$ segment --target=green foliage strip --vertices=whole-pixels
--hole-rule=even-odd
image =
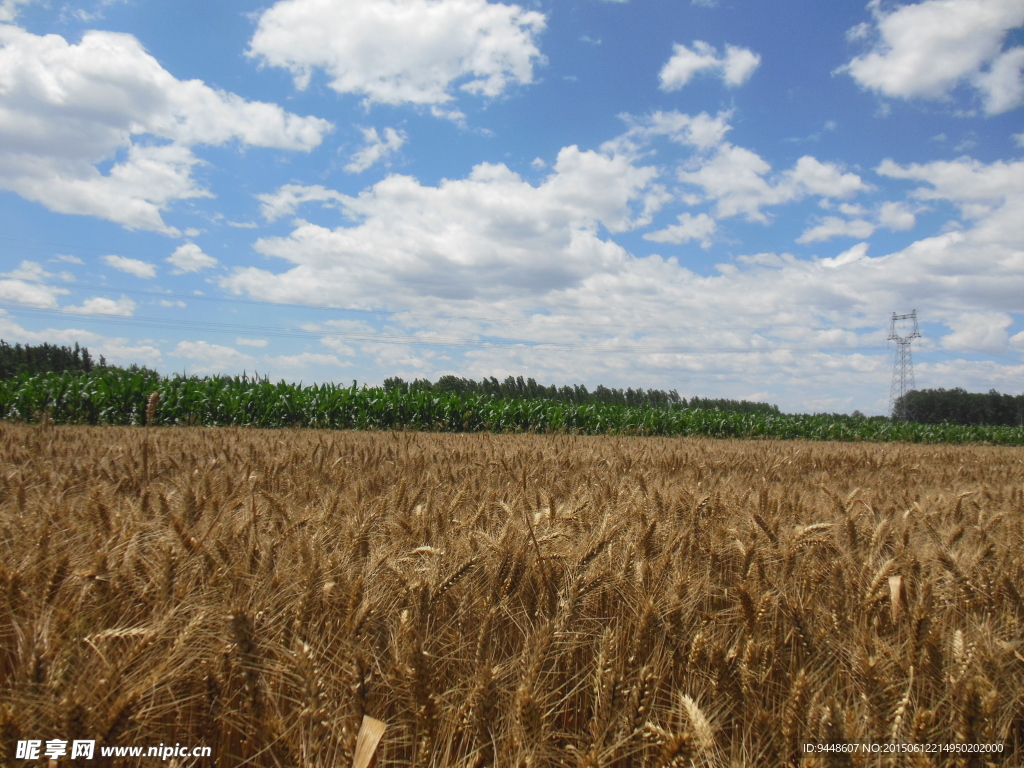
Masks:
[[[0,338],[0,379],[8,379],[24,374],[35,374],[53,371],[57,372],[72,371],[89,372],[93,370],[95,364],[88,350],[80,347],[77,343],[73,347],[51,345],[46,343],[39,345],[11,345]],[[106,365],[105,359],[101,356],[98,365],[102,367]]]
[[[993,389],[986,393],[970,393],[960,387],[948,390],[940,388],[910,391],[896,402],[895,413],[898,418],[932,424],[946,422],[967,425],[982,424],[1012,426],[1024,426],[1024,395],[1002,394]]]
[[[548,400],[503,400],[484,395],[443,394],[328,384],[304,386],[245,376],[200,378],[177,376],[166,379],[149,370],[129,371],[109,369],[86,374],[51,373],[0,381],[0,418],[34,422],[46,418],[56,423],[77,424],[143,425],[149,395],[160,393],[154,423],[161,425],[247,426],[263,428],[301,427],[343,429],[401,429],[454,432],[553,433],[679,436],[701,435],[715,437],[968,443],[981,441],[1006,445],[1024,445],[1024,428],[949,425],[926,425],[873,418],[747,413],[714,410],[638,408],[590,403],[581,405]]]

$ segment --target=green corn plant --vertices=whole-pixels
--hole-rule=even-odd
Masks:
[[[1024,427],[913,423],[819,415],[792,415],[678,407],[657,408],[533,399],[500,399],[487,394],[439,393],[328,383],[307,385],[276,382],[256,376],[162,377],[151,371],[107,369],[84,374],[72,372],[25,375],[0,382],[0,418],[32,423],[47,415],[54,423],[73,424],[145,425],[147,400],[154,391],[160,395],[153,423],[160,425],[247,426],[263,428],[301,427],[331,429],[412,430],[454,432],[609,434],[660,436],[706,436],[718,438],[758,438],[880,442],[1024,444]]]

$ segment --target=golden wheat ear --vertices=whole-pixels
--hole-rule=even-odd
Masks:
[[[901,611],[907,600],[905,587],[903,581],[902,576],[889,576],[888,581],[890,593],[890,605],[892,622],[895,626],[898,623]]]
[[[376,761],[376,752],[386,727],[386,723],[364,715],[357,738],[352,768],[372,768]]]

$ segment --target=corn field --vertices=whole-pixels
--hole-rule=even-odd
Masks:
[[[176,743],[211,746],[213,758],[178,765],[348,767],[364,714],[386,722],[378,766],[566,766],[577,768],[641,766],[1018,765],[1024,760],[1024,454],[1022,448],[608,437],[180,428],[70,427],[0,423],[0,765],[17,765],[13,746],[21,739],[95,739],[101,745]],[[803,756],[804,743],[986,745],[983,753],[882,756],[838,752]],[[153,765],[153,760],[112,759],[80,765]]]
[[[1000,445],[1024,445],[1024,427],[932,424],[822,415],[794,415],[681,408],[640,408],[598,403],[578,404],[536,399],[499,399],[486,395],[426,392],[326,384],[304,386],[247,377],[162,377],[151,371],[100,370],[88,374],[54,373],[0,380],[0,419],[34,422],[51,421],[61,424],[244,426],[267,428],[296,427],[341,429],[416,430],[442,432],[555,433],[586,435],[700,436],[723,438],[763,438],[841,441],[898,441],[924,443],[960,443],[985,442]],[[158,393],[158,406],[147,422],[146,407],[153,392]]]

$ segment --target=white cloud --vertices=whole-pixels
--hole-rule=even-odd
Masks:
[[[731,128],[728,122],[732,112],[722,112],[713,117],[705,113],[693,116],[674,111],[657,111],[642,117],[625,114],[620,116],[628,126],[626,132],[603,144],[602,151],[640,158],[651,152],[649,146],[656,137],[666,137],[672,142],[698,150],[691,158],[680,166],[677,176],[685,184],[703,188],[703,195],[685,191],[678,198],[690,205],[711,201],[716,203],[714,214],[718,219],[744,214],[750,221],[768,222],[763,207],[789,203],[811,195],[823,198],[823,206],[830,207],[832,199],[844,199],[874,189],[856,174],[845,172],[835,164],[822,162],[811,156],[800,157],[791,169],[770,178],[771,165],[753,151],[725,142],[724,137]],[[683,230],[669,228],[663,236],[670,237],[669,231],[682,235]]]
[[[1013,134],[1012,137],[1015,143],[1020,147],[1024,148],[1024,132],[1016,134]]]
[[[17,280],[28,280],[41,281],[53,274],[46,271],[39,263],[31,261],[25,260],[20,263],[18,267],[6,273],[0,273],[0,277],[5,277]]]
[[[701,187],[708,199],[717,200],[716,215],[721,218],[744,214],[751,220],[766,221],[767,219],[761,211],[762,206],[779,204],[793,199],[795,193],[790,189],[771,185],[764,177],[771,171],[771,166],[758,155],[750,150],[725,143],[714,156],[705,160],[694,170],[680,170],[679,179],[685,183]]]
[[[283,186],[273,193],[261,194],[256,196],[261,203],[261,213],[268,222],[272,222],[284,216],[293,216],[299,205],[308,202],[315,202],[340,204],[348,199],[345,195],[320,185],[305,186],[292,184]]]
[[[186,303],[180,300],[161,300],[159,303],[160,306],[167,308],[184,308],[187,306]]]
[[[1023,331],[1016,334],[1009,339],[1009,343],[1016,349],[1024,354],[1024,331]]]
[[[384,128],[384,139],[380,137],[376,129],[372,128],[362,129],[366,145],[352,156],[351,162],[345,166],[345,170],[350,173],[359,173],[366,170],[377,162],[396,152],[405,144],[407,137],[403,131],[398,131],[390,127]]]
[[[919,200],[946,200],[958,206],[963,216],[970,219],[986,219],[1019,234],[1024,234],[1024,228],[1008,204],[1013,203],[1019,206],[1024,202],[1024,161],[1009,162],[997,161],[988,165],[969,158],[962,158],[952,161],[938,161],[926,164],[911,164],[903,167],[889,159],[882,162],[877,169],[878,173],[888,177],[926,182],[931,187],[919,187],[911,195]]]
[[[879,210],[878,217],[879,225],[893,231],[903,231],[913,229],[916,224],[916,213],[903,203],[890,201],[882,204]]]
[[[760,65],[761,56],[747,49],[726,45],[726,55],[723,66],[723,79],[728,86],[739,86],[746,82]]]
[[[264,339],[254,339],[238,337],[236,340],[236,345],[260,348],[264,348],[268,345],[268,341]]]
[[[953,332],[941,338],[941,346],[946,349],[969,352],[982,352],[996,354],[1005,353],[1009,338],[1007,330],[1014,321],[1007,313],[989,312],[972,312],[961,314],[945,321]]]
[[[190,360],[191,373],[204,374],[231,373],[247,367],[251,368],[255,362],[255,358],[226,346],[214,344],[204,341],[182,341],[177,344],[171,356]]]
[[[177,248],[166,261],[175,267],[174,274],[178,275],[195,272],[214,267],[219,263],[215,258],[204,253],[199,247],[192,243],[185,243]]]
[[[851,237],[859,239],[869,238],[875,232],[875,225],[863,219],[848,220],[835,217],[825,217],[819,224],[805,231],[797,238],[796,242],[805,244],[825,241],[835,237]]]
[[[867,38],[871,35],[872,27],[868,22],[862,22],[847,30],[846,37],[848,41],[853,42]]]
[[[116,3],[122,3],[131,1],[129,0],[98,0],[95,5],[95,11],[88,11],[83,8],[79,8],[72,11],[74,18],[87,22],[92,22],[104,18],[107,8]],[[69,11],[69,6],[65,6],[62,10],[62,16]]]
[[[335,355],[312,353],[306,352],[295,355],[270,357],[266,359],[277,371],[283,368],[288,370],[279,374],[287,376],[292,370],[307,368],[311,366],[328,366],[339,367],[349,365]]]
[[[56,309],[58,305],[58,296],[70,293],[65,289],[37,283],[45,280],[52,275],[39,264],[31,261],[22,261],[16,269],[0,274],[0,302],[42,309]]]
[[[822,266],[831,269],[835,269],[856,263],[862,261],[868,257],[869,243],[861,242],[834,257],[820,259],[818,263]]]
[[[16,19],[20,12],[20,6],[28,4],[36,0],[0,0],[0,23],[5,22],[12,22]]]
[[[53,289],[47,286],[32,285],[18,280],[8,280],[0,279],[0,302],[43,309],[55,309],[58,305],[57,294],[69,292],[62,289]]]
[[[788,203],[812,195],[827,197],[847,197],[872,188],[857,175],[844,172],[834,164],[823,163],[810,156],[802,156],[794,166],[774,179],[767,178],[772,167],[757,154],[747,149],[723,142],[713,156],[696,159],[694,170],[682,169],[678,175],[681,182],[703,188],[704,199],[716,202],[715,215],[719,218],[743,215],[750,221],[768,222],[767,216],[761,211],[763,207]]]
[[[109,266],[120,271],[145,279],[150,279],[156,276],[156,266],[147,262],[131,258],[114,255],[101,256],[101,260]]]
[[[791,172],[787,172],[785,182],[808,194],[831,198],[843,198],[872,189],[858,175],[851,173],[843,173],[835,164],[823,163],[810,156],[800,157]]]
[[[667,112],[659,110],[639,118],[625,113],[619,117],[627,124],[628,129],[625,133],[606,143],[602,146],[603,151],[636,154],[655,137],[666,137],[674,143],[703,150],[711,149],[722,143],[726,134],[732,127],[727,123],[732,112],[721,112],[713,118],[705,112],[692,116],[674,110]]]
[[[76,45],[55,34],[37,36],[15,26],[0,25],[0,186],[61,213],[97,216],[133,228],[179,235],[178,229],[165,223],[161,214],[176,200],[212,196],[192,179],[192,168],[200,163],[190,149],[197,144],[220,145],[232,140],[248,145],[307,151],[318,145],[331,124],[322,119],[293,115],[274,104],[247,101],[234,94],[213,89],[198,80],[178,80],[161,66],[132,35],[89,30]],[[98,166],[114,162],[105,174]]]
[[[463,128],[467,127],[466,118],[466,114],[462,111],[458,109],[443,109],[433,104],[430,109],[431,114],[436,118],[448,120]]]
[[[86,300],[79,306],[67,306],[63,308],[65,312],[77,314],[93,314],[126,317],[131,317],[136,309],[136,302],[123,296],[119,299],[115,300],[104,297],[94,297]]]
[[[859,204],[842,203],[838,207],[840,212],[847,216],[854,217],[864,217],[868,212],[866,208]],[[824,208],[828,209],[831,204],[830,199],[826,198],[821,201],[820,205]]]
[[[81,259],[77,257],[72,255],[62,254],[57,254],[54,258],[55,260],[67,263],[78,265],[84,265],[84,263]]]
[[[991,115],[1003,113],[1024,104],[1024,78],[1021,73],[1024,68],[1024,46],[1020,46],[1004,52],[992,62],[988,71],[979,73],[974,80],[976,86],[983,94],[985,112]]]
[[[1024,24],[1024,5],[1018,0],[932,0],[900,6],[888,12],[875,0],[870,3],[878,38],[872,50],[853,59],[843,68],[862,86],[892,97],[946,99],[954,87],[965,83],[976,88],[984,100],[986,112],[994,114],[1012,109],[1024,102],[1024,83],[1021,79],[1021,68],[1024,63],[1024,47],[1003,51],[1003,45],[1008,31]]]
[[[700,240],[702,247],[708,248],[711,244],[710,236],[716,231],[716,222],[704,212],[693,217],[689,212],[678,215],[678,223],[661,230],[643,235],[644,239],[655,242],[671,243],[680,244],[694,240]]]
[[[457,83],[462,91],[492,97],[499,96],[510,84],[533,82],[533,64],[544,61],[534,39],[545,28],[545,15],[513,5],[471,0],[280,0],[261,14],[248,53],[265,64],[290,70],[299,89],[308,87],[313,69],[324,69],[335,92],[365,95],[367,103],[443,104],[453,99],[450,89]]]
[[[723,56],[719,56],[715,47],[703,41],[694,41],[692,49],[680,44],[673,44],[673,54],[659,73],[661,90],[674,91],[683,87],[698,73],[706,72],[721,77],[728,86],[732,87],[741,85],[747,81],[760,64],[760,56],[745,48],[727,45]]]
[[[360,282],[367,279],[417,294],[456,294],[501,296],[509,286],[533,292],[574,283],[583,275],[621,263],[625,253],[620,246],[599,236],[599,225],[612,232],[622,232],[647,223],[655,207],[646,197],[661,194],[652,183],[656,169],[636,166],[627,157],[580,150],[574,146],[561,149],[551,173],[535,187],[503,165],[480,164],[463,180],[443,180],[437,187],[425,186],[409,176],[392,175],[354,197],[338,195],[347,215],[360,223],[331,229],[300,221],[289,237],[260,239],[255,247],[262,253],[292,261],[295,267],[279,276],[257,268],[239,270],[221,282],[225,287],[253,292],[266,297],[290,297],[294,300],[326,302],[364,301]]]

